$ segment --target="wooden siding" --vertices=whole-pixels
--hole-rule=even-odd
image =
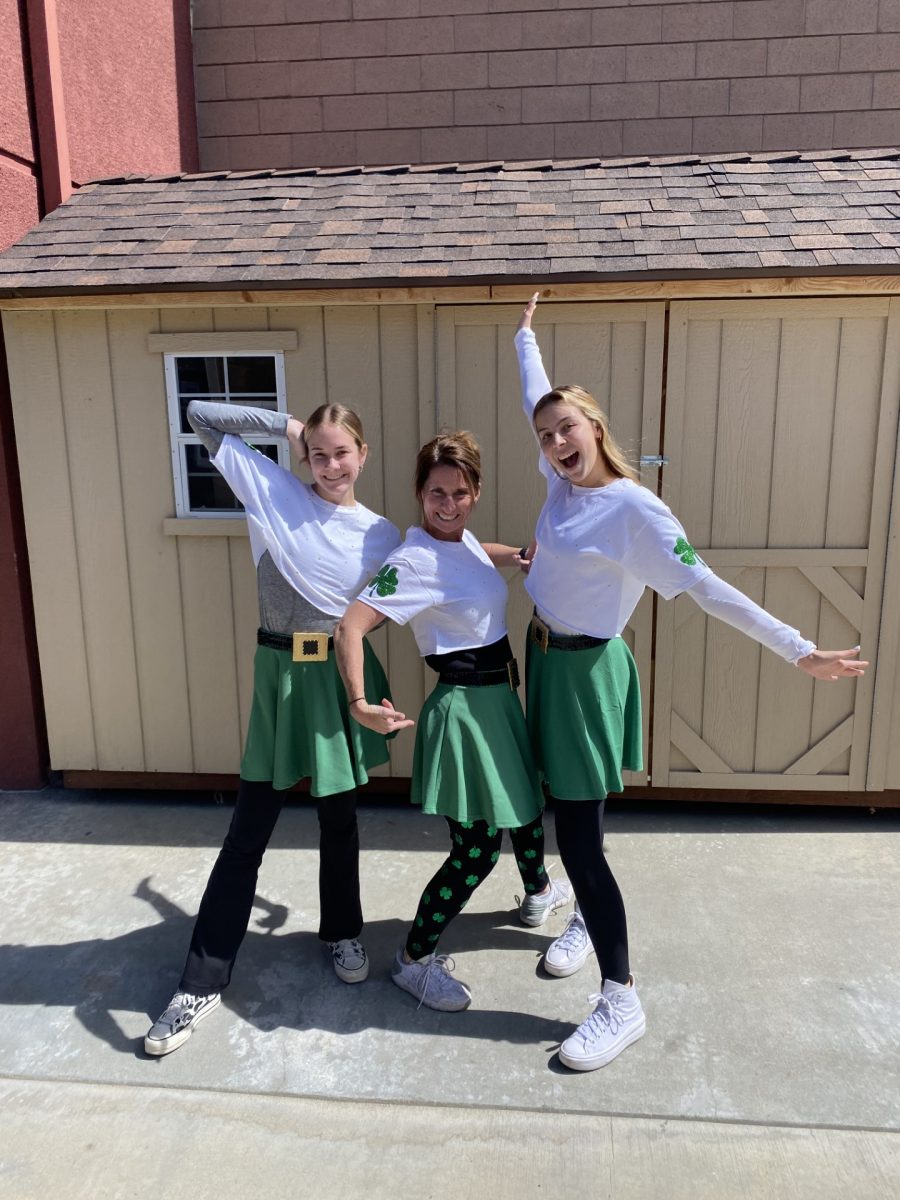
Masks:
[[[288,405],[301,417],[324,401],[344,401],[361,412],[371,453],[359,487],[360,498],[404,528],[418,519],[410,479],[418,445],[442,427],[469,427],[483,447],[485,487],[472,527],[480,537],[520,544],[529,537],[544,494],[533,436],[521,412],[512,336],[521,304],[436,304],[424,296],[419,303],[72,308],[4,312],[51,758],[55,770],[220,775],[236,773],[251,700],[256,598],[252,561],[242,521],[175,521],[162,352],[170,335],[279,333],[284,345]],[[900,480],[895,481],[900,363],[900,301],[885,296],[832,299],[769,299],[672,302],[665,362],[666,302],[557,302],[540,310],[537,332],[551,379],[582,382],[607,406],[615,434],[631,455],[667,453],[661,493],[682,519],[694,544],[723,576],[824,644],[861,644],[878,666],[860,684],[817,685],[682,599],[668,605],[645,595],[627,631],[641,673],[652,770],[631,776],[631,785],[847,792],[900,787],[900,750],[892,733],[900,719]],[[374,635],[398,705],[415,717],[429,683],[409,631],[391,625]],[[518,577],[511,579],[510,626],[519,658],[530,605]],[[390,774],[410,774],[413,736],[394,742]]]
[[[840,648],[862,643],[865,656],[879,663],[862,681],[830,686],[789,669],[739,633],[707,617],[686,597],[658,608],[653,783],[658,786],[858,791],[865,788],[875,680],[888,666],[878,660],[878,636],[897,421],[896,352],[898,333],[896,301],[862,298],[854,302],[835,300],[676,303],[671,307],[665,443],[671,464],[665,470],[663,496],[681,516],[693,544],[721,575],[823,646]]]

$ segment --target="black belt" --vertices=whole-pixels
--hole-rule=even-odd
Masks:
[[[569,635],[554,632],[534,613],[529,629],[529,637],[545,654],[549,648],[567,651],[574,651],[599,647],[607,644],[610,639],[598,638],[582,634]]]
[[[507,663],[505,668],[485,671],[447,671],[439,673],[438,678],[439,683],[451,686],[488,686],[506,684],[514,691],[519,687],[520,679],[517,661],[514,657]]]
[[[260,628],[257,632],[257,644],[265,647],[292,652],[293,661],[324,661],[332,650],[334,645],[333,638],[322,632],[303,632],[288,634],[281,634]]]

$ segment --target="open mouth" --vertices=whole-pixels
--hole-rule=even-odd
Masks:
[[[567,456],[559,458],[559,462],[563,469],[567,471],[572,471],[577,467],[579,460],[579,452],[575,451]]]

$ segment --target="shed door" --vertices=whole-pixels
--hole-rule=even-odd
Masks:
[[[865,658],[876,660],[898,402],[899,302],[886,299],[672,303],[670,313],[663,496],[681,518],[695,547],[720,575],[824,647],[841,648],[862,644]],[[816,683],[722,623],[708,619],[689,598],[658,604],[652,782],[656,786],[834,791],[864,790],[875,670],[860,682]]]
[[[522,413],[518,372],[512,339],[522,306],[441,307],[437,311],[436,429],[467,428],[475,434],[482,448],[484,485],[472,527],[478,538],[518,545],[529,540],[547,489],[537,467],[538,450],[531,428]],[[543,305],[535,328],[548,374],[553,381],[580,383],[592,392],[609,414],[616,436],[634,462],[642,453],[657,454],[659,441],[665,305],[661,304],[580,304]],[[644,694],[645,746],[648,733],[652,634],[652,601],[648,594],[640,603],[625,634],[636,658]],[[520,581],[511,579],[509,615],[511,638],[520,663],[524,656],[523,633],[532,608]],[[647,783],[646,771],[626,776],[628,784]],[[647,483],[656,487],[656,471],[651,469]]]

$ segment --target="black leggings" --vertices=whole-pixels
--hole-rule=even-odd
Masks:
[[[406,944],[406,951],[410,958],[418,960],[433,952],[443,931],[449,923],[465,906],[476,889],[488,876],[499,858],[503,831],[483,821],[462,823],[446,818],[451,834],[451,853],[424,889]],[[542,891],[548,882],[544,864],[544,836],[541,815],[526,826],[508,830],[525,891],[530,894]]]
[[[228,834],[211,873],[200,906],[179,989],[196,995],[221,991],[229,983],[237,953],[248,928],[261,861],[288,793],[275,790],[270,783],[241,780]],[[362,927],[358,866],[359,848],[356,811],[356,790],[320,797],[317,802],[320,833],[319,884],[320,908],[319,938],[329,942],[358,937]]]
[[[605,800],[585,801],[567,801],[553,798],[552,803],[554,809],[557,841],[561,862],[571,883],[600,966],[603,978],[626,984],[630,974],[625,908],[620,890],[603,853],[603,831],[602,824]]]

